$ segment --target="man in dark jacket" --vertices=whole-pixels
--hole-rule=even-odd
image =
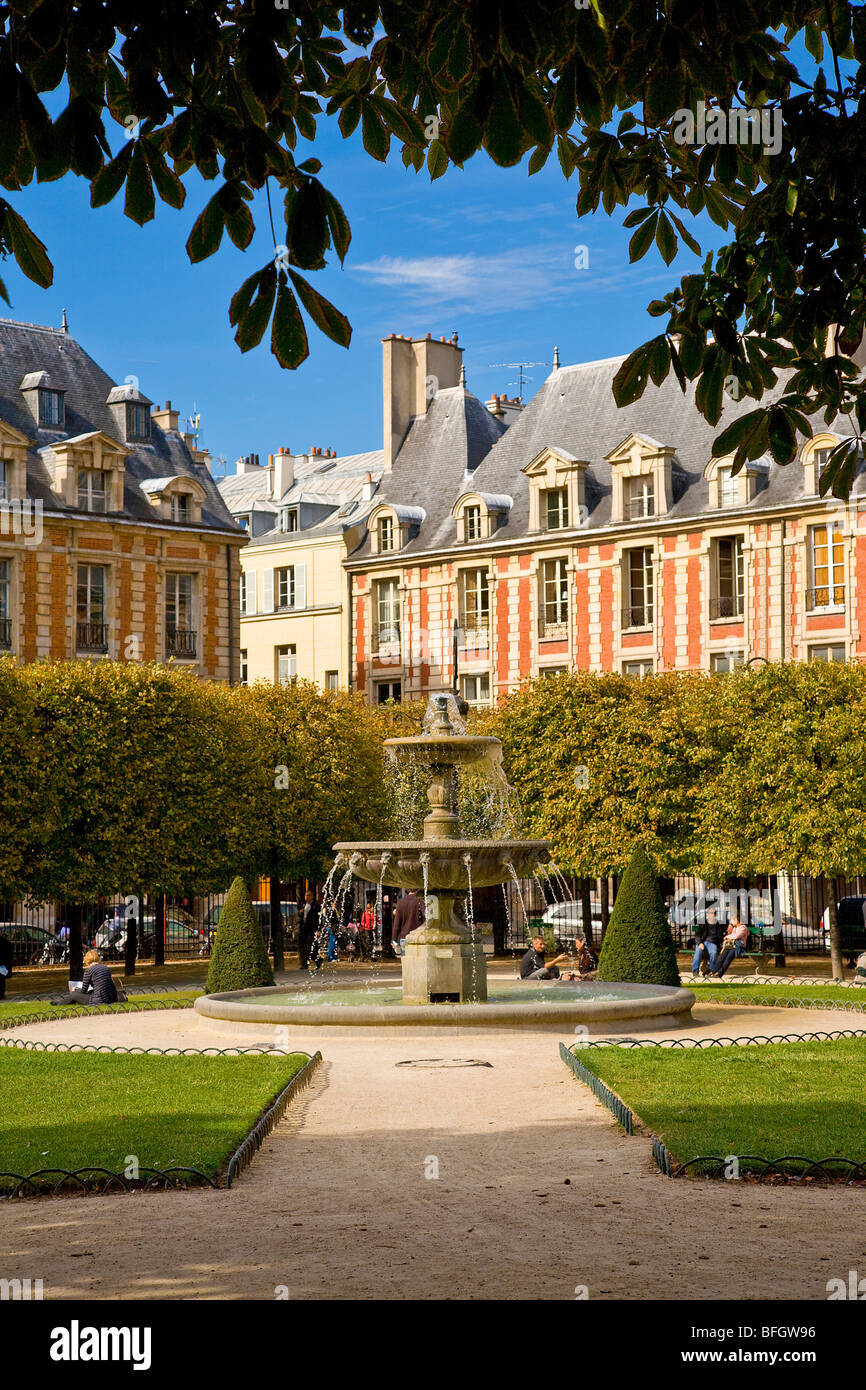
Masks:
[[[5,997],[7,980],[12,971],[13,955],[12,943],[3,933],[0,926],[0,1000]]]
[[[393,915],[392,926],[392,942],[394,947],[401,955],[405,955],[405,939],[407,935],[421,925],[425,920],[423,907],[414,889],[410,889],[399,901]]]
[[[695,927],[695,945],[692,969],[692,980],[698,980],[702,956],[706,954],[709,963],[708,968],[709,972],[714,971],[723,936],[722,927],[718,920],[715,912],[710,912],[703,923]]]
[[[319,962],[319,956],[315,938],[319,927],[320,909],[313,890],[307,890],[305,894],[305,903],[299,921],[299,963],[302,970],[307,968],[311,960],[318,966]]]

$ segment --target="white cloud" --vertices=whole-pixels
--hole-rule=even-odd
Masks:
[[[678,277],[672,270],[611,264],[611,254],[589,248],[589,266],[575,270],[573,245],[567,243],[556,247],[532,245],[494,254],[469,253],[445,256],[410,257],[385,255],[353,267],[353,271],[375,284],[400,292],[413,307],[450,307],[465,313],[508,312],[568,297],[577,306],[582,298],[660,282],[674,284]]]

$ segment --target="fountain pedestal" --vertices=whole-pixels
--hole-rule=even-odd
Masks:
[[[403,1002],[409,1004],[483,1002],[487,1000],[487,979],[483,948],[479,941],[473,942],[462,923],[457,895],[440,892],[429,896],[427,920],[405,938],[406,950],[402,965]]]

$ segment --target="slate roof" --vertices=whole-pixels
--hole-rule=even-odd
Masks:
[[[426,513],[415,536],[400,550],[399,555],[456,544],[455,525],[451,513],[454,503],[462,492],[478,485],[473,481],[483,460],[506,431],[506,426],[463,386],[438,390],[425,414],[413,418],[390,473],[385,473],[375,499],[377,507],[384,502],[421,508]],[[351,556],[353,560],[371,553],[368,535]],[[490,491],[510,491],[496,487]]]
[[[249,511],[254,505],[257,512],[272,513],[275,519],[274,530],[250,538],[250,546],[316,537],[341,534],[345,524],[355,525],[380,499],[376,492],[372,501],[361,498],[368,473],[375,484],[383,475],[384,451],[381,449],[333,458],[316,455],[300,455],[295,458],[295,477],[292,485],[279,501],[268,498],[269,471],[263,466],[241,474],[229,475],[220,482],[220,492],[234,516]],[[332,508],[331,514],[313,526],[305,526],[301,532],[283,533],[276,529],[278,512],[283,507],[303,503]]]
[[[100,431],[118,441],[119,437],[114,416],[107,403],[108,398],[147,401],[137,390],[115,384],[67,331],[0,319],[0,418],[33,440],[27,459],[27,489],[29,498],[42,501],[46,509],[74,512],[53,489],[53,469],[50,448],[55,444]],[[194,478],[205,490],[201,523],[194,523],[197,530],[215,529],[240,533],[207,466],[195,463],[179,433],[165,433],[152,421],[150,444],[126,443],[124,516],[156,525],[178,526],[157,517],[140,484],[171,475]],[[24,377],[47,372],[52,389],[65,390],[65,430],[38,428],[22,397],[20,386]]]
[[[376,500],[423,504],[428,516],[399,554],[403,556],[459,546],[451,508],[465,491],[513,497],[513,504],[494,536],[494,543],[526,537],[529,529],[529,481],[522,469],[548,446],[565,456],[588,461],[586,485],[589,531],[611,525],[611,466],[603,460],[633,433],[675,449],[672,464],[673,503],[668,513],[634,525],[653,528],[667,520],[698,518],[709,511],[709,486],[703,472],[711,457],[713,440],[737,417],[757,407],[754,399],[743,397],[738,401],[726,396],[722,419],[711,427],[695,407],[693,383],[684,395],[672,373],[658,388],[650,383],[639,401],[621,409],[616,406],[610,386],[624,356],[556,369],[507,430],[478,402],[459,388],[440,392],[425,416],[414,421],[390,475],[386,475]],[[782,467],[767,459],[758,462],[766,471],[767,483],[745,507],[725,509],[731,512],[754,512],[807,499],[803,470],[798,462]],[[353,563],[371,554],[368,536],[349,558]],[[466,448],[462,430],[472,431],[469,471],[462,471]],[[782,378],[763,400],[764,405],[784,391]],[[853,492],[866,492],[866,476],[860,472]],[[815,432],[829,428],[819,417],[814,424]],[[835,434],[845,433],[842,421],[836,421]],[[479,457],[480,445],[486,436],[489,446]]]

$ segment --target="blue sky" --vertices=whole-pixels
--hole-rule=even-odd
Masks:
[[[459,335],[470,389],[484,400],[494,391],[517,395],[516,372],[490,364],[505,362],[549,363],[557,343],[562,365],[624,353],[659,330],[645,307],[699,262],[685,247],[669,269],[654,250],[634,267],[628,264],[624,211],[577,220],[575,178],[566,183],[555,156],[531,179],[523,167],[499,169],[483,153],[437,180],[404,168],[397,150],[384,166],[368,158],[357,135],[343,142],[334,122],[322,121],[314,150],[301,140],[298,159],[313,151],[324,162],[321,178],[342,203],[354,235],[343,269],[335,262],[308,278],[347,314],[354,328],[350,349],[337,348],[308,325],[312,355],[295,373],[281,370],[266,344],[244,355],[237,350],[227,315],[229,299],[242,280],[274,255],[264,197],[255,203],[256,236],[245,254],[225,239],[217,255],[193,267],[183,250],[192,222],[217,186],[187,175],[187,203],[180,212],[158,202],[156,219],[142,229],[123,216],[122,200],[91,211],[87,183],[71,177],[10,195],[10,201],[46,243],[55,266],[55,284],[45,292],[24,278],[10,260],[1,269],[13,306],[0,305],[0,316],[58,326],[65,306],[73,335],[116,381],[136,375],[144,392],[160,405],[168,397],[185,418],[196,406],[201,416],[200,442],[229,463],[250,452],[265,456],[281,445],[303,453],[313,445],[348,454],[382,445],[381,338],[389,333]],[[724,235],[704,217],[693,228],[705,249],[725,241]],[[527,398],[540,386],[550,367],[528,367]],[[575,269],[577,246],[587,247],[588,268]]]

